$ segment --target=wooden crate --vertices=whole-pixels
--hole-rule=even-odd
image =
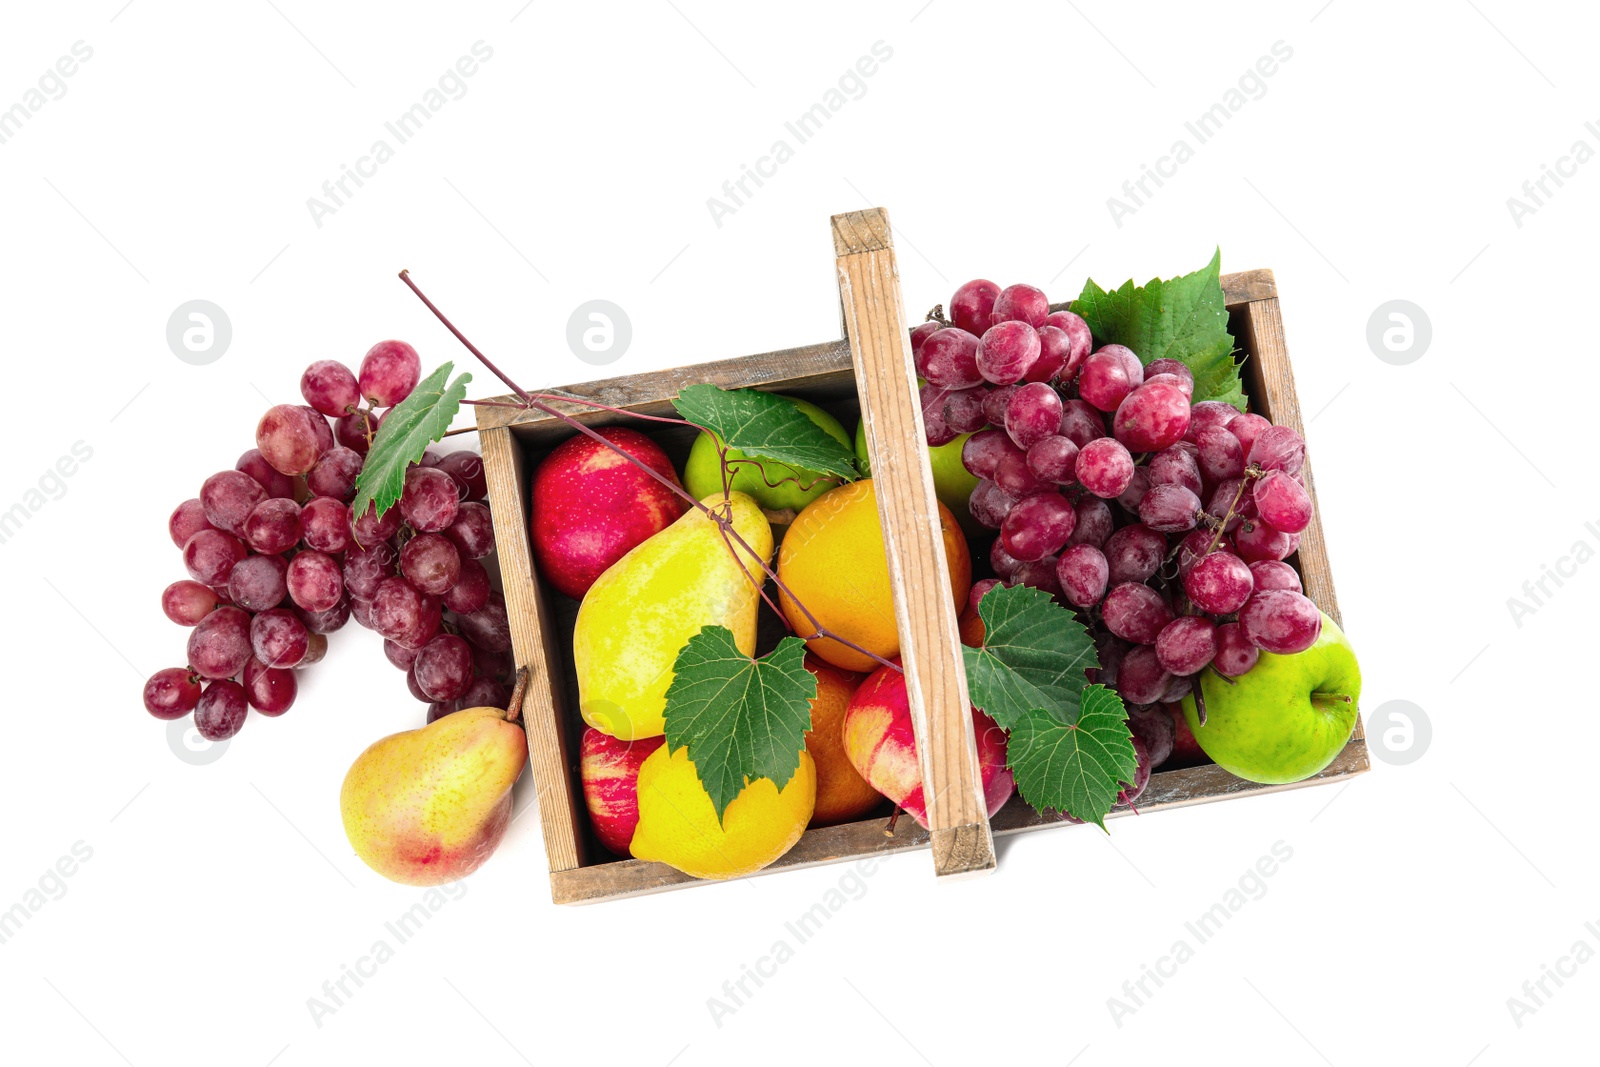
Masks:
[[[929,803],[930,830],[902,817],[891,835],[882,816],[809,831],[766,872],[928,847],[941,877],[981,873],[995,867],[992,835],[1068,825],[1039,815],[1017,796],[992,821],[984,816],[955,613],[944,561],[931,474],[925,455],[917,390],[887,214],[879,208],[832,218],[845,337],[815,345],[549,390],[641,414],[676,415],[671,402],[682,387],[704,381],[726,388],[757,388],[806,398],[837,414],[847,427],[864,415],[896,596],[896,611]],[[584,725],[578,711],[570,641],[578,604],[550,589],[534,571],[529,537],[529,479],[539,460],[574,431],[560,420],[536,411],[479,405],[477,414],[516,663],[532,674],[522,711],[550,871],[552,896],[557,903],[583,903],[662,890],[697,881],[663,864],[613,857],[593,838],[578,777],[578,743]],[[1303,432],[1272,272],[1257,270],[1222,277],[1232,332],[1245,357],[1244,378],[1253,411]],[[1340,756],[1317,776],[1291,786],[1271,786],[1243,781],[1212,765],[1156,772],[1138,804],[1140,812],[1316,784],[1369,769],[1360,723]],[[1319,519],[1304,532],[1296,560],[1308,596],[1337,621],[1339,612]],[[587,425],[626,423],[654,437],[681,468],[694,434],[682,427],[658,426],[577,404],[554,405]]]

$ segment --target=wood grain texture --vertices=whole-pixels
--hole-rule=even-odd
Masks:
[[[1368,754],[1365,745],[1352,740],[1327,768],[1304,781],[1287,785],[1264,785],[1237,778],[1213,764],[1155,773],[1137,805],[1141,815],[1168,808],[1185,807],[1222,800],[1274,793],[1323,784],[1369,770]],[[791,851],[751,877],[854,860],[870,860],[931,846],[933,836],[903,816],[892,835],[885,834],[886,820],[879,818],[809,831]],[[583,904],[659,892],[702,883],[663,864],[627,859],[552,874],[552,897],[558,904]],[[992,834],[1002,836],[1048,829],[1095,831],[1092,827],[1071,825],[1053,816],[1041,816],[1016,797],[991,820]],[[1136,814],[1125,805],[1118,805],[1107,817],[1113,819]]]
[[[530,676],[521,714],[550,871],[577,869],[583,857],[578,819],[584,817],[582,801],[574,786],[575,745],[569,745],[564,688],[556,674],[563,660],[555,641],[545,599],[533,569],[527,496],[529,484],[521,447],[507,427],[480,428],[481,449],[487,478],[496,545],[516,665],[529,668]]]
[[[887,213],[880,209],[833,217],[839,284],[847,337],[851,346],[888,561],[909,700],[918,746],[937,875],[945,876],[991,870],[996,863],[982,793],[956,613],[931,468],[926,458],[926,437]]]

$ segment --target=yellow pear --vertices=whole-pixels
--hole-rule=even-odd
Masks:
[[[692,509],[671,525],[638,545],[606,570],[582,598],[573,640],[581,716],[591,726],[618,739],[633,740],[663,735],[665,698],[677,655],[690,638],[706,626],[719,625],[729,628],[741,653],[754,654],[759,593],[756,583],[765,580],[760,564],[769,561],[774,547],[771,527],[753,497],[734,490],[725,505],[720,492],[704,498],[708,508],[730,508],[733,528],[760,560],[724,540],[717,522],[698,509]]]
[[[421,728],[394,734],[375,742],[358,757],[347,774],[340,795],[345,833],[359,857],[376,872],[394,881],[415,886],[430,886],[454,881],[474,871],[494,852],[510,823],[513,786],[528,759],[525,732],[501,708],[475,707],[448,714]]]

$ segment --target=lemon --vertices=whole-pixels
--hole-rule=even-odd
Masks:
[[[712,800],[703,787],[685,746],[672,753],[664,745],[642,762],[637,781],[639,821],[630,847],[634,858],[662,862],[692,876],[707,879],[732,879],[752,874],[782,856],[800,839],[813,813],[816,793],[816,768],[810,755],[801,751],[799,768],[781,792],[769,778],[748,782],[726,810],[724,819],[719,823]]]

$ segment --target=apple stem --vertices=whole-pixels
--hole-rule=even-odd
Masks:
[[[1326,713],[1336,709],[1332,706],[1339,704],[1349,705],[1353,703],[1353,699],[1347,694],[1313,691],[1310,695],[1310,703],[1319,710]]]
[[[1207,721],[1207,711],[1203,691],[1203,686],[1197,683],[1193,688],[1193,695],[1196,707],[1198,722],[1202,727],[1206,725]]]
[[[523,701],[529,681],[530,673],[527,667],[523,667],[518,670],[513,690],[507,706],[506,722],[516,723],[519,718]]]
[[[475,405],[533,409],[564,422],[621,456],[714,521],[735,559],[762,598],[793,633],[794,629],[784,613],[766,592],[765,583],[757,580],[733,548],[734,542],[759,564],[764,573],[807,619],[815,632],[804,640],[827,638],[866,656],[879,664],[903,673],[903,667],[823,627],[812,612],[783,582],[769,563],[756,553],[733,527],[731,513],[720,514],[689,494],[674,477],[667,477],[569,414],[556,410],[547,401],[576,403],[617,414],[652,421],[682,425],[706,432],[712,431],[688,420],[638,413],[582,398],[553,394],[530,394],[515,383],[463,334],[422,291],[410,277],[408,270],[402,270],[399,277],[465,348],[513,391],[523,403],[511,404],[501,401],[465,401]],[[724,504],[728,502],[731,490],[726,447],[719,439],[719,457],[723,464]]]

